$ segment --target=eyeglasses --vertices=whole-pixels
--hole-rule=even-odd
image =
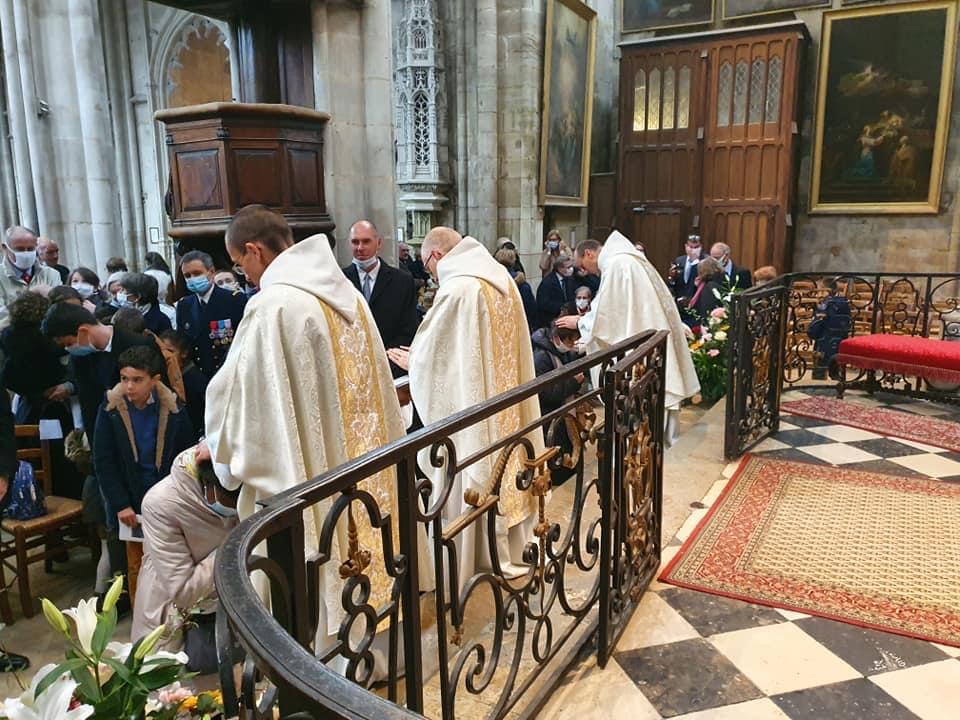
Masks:
[[[233,263],[232,268],[233,273],[239,277],[245,277],[246,273],[240,264],[243,258],[246,254],[246,250],[245,247],[241,254],[240,259]]]

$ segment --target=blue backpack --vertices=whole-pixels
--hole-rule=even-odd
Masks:
[[[20,461],[17,472],[9,489],[10,497],[10,504],[5,512],[5,516],[12,519],[23,521],[34,519],[47,514],[47,510],[43,494],[35,482],[33,466],[28,462]]]

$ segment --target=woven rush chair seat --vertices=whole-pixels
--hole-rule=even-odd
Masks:
[[[8,596],[7,569],[13,573],[18,586],[23,615],[28,618],[36,614],[36,603],[30,586],[29,565],[43,561],[46,573],[52,571],[54,557],[63,557],[70,548],[89,547],[96,554],[98,542],[83,521],[83,507],[81,501],[53,495],[49,441],[40,440],[39,425],[19,425],[15,427],[16,438],[39,441],[39,447],[17,449],[17,459],[34,464],[34,477],[44,494],[48,514],[29,520],[4,519],[0,526],[9,536],[0,536],[0,615],[7,624],[14,622]]]
[[[83,509],[82,502],[73,499],[54,496],[45,498],[48,514],[31,520],[22,521],[13,519],[3,519],[2,524],[2,529],[11,534],[21,532],[31,535],[48,532],[57,528],[65,522],[71,522],[81,518]]]

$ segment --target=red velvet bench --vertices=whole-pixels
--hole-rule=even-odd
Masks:
[[[876,334],[848,338],[841,341],[835,360],[838,364],[840,380],[837,389],[837,396],[842,399],[846,385],[846,366],[870,371],[871,384],[875,390],[877,384],[873,374],[877,370],[904,376],[914,376],[941,383],[960,385],[960,342],[954,342],[920,337],[885,334]]]

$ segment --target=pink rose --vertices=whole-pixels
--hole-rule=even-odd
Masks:
[[[726,311],[724,307],[718,307],[713,309],[710,314],[712,318],[722,319],[726,318]]]
[[[707,352],[708,356],[712,357],[716,357],[720,354],[720,350],[715,348],[711,349]]]

